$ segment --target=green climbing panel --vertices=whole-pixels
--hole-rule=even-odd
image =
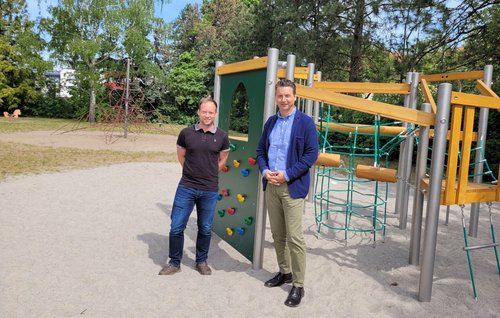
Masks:
[[[246,92],[249,112],[248,137],[234,136],[230,135],[231,150],[226,164],[228,168],[226,172],[220,172],[219,189],[220,197],[216,209],[213,231],[222,239],[231,245],[249,260],[253,261],[253,251],[258,192],[258,185],[260,181],[258,166],[255,161],[256,157],[256,150],[263,126],[263,116],[266,76],[266,69],[258,70],[226,75],[221,76],[221,89],[219,111],[219,127],[229,132],[231,106],[235,92],[242,84]]]

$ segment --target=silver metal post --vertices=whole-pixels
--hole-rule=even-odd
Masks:
[[[479,113],[478,132],[478,141],[477,146],[481,143],[483,155],[485,153],[485,149],[487,133],[487,129],[489,110],[488,108],[481,108]],[[469,235],[472,237],[477,237],[478,228],[479,214],[480,203],[473,203],[471,206],[471,212],[469,228]],[[484,167],[481,149],[477,149],[475,154],[475,158],[474,177],[473,179],[474,183],[482,183],[482,175]],[[483,80],[488,87],[491,87],[492,82],[493,66],[491,65],[486,65],[484,69],[484,73]]]
[[[221,82],[221,76],[217,74],[217,69],[224,64],[222,61],[216,61],[215,68],[214,87],[214,95],[213,97],[219,107],[220,107],[220,100]],[[218,111],[214,122],[216,126],[218,126],[219,118],[219,113]]]
[[[308,202],[312,203],[314,198],[313,191],[314,193],[314,191],[315,169],[313,165],[310,169],[310,184],[307,199]],[[313,63],[309,63],[308,66],[307,87],[311,87],[313,86],[314,78],[314,74],[315,64]],[[305,111],[308,116],[312,117],[312,116],[313,101],[307,98],[306,103]]]
[[[411,176],[412,168],[414,141],[415,139],[414,134],[410,134],[407,139],[404,151],[406,152],[405,157],[405,168],[404,197],[402,200],[402,209],[400,213],[400,223],[399,225],[400,229],[407,229],[407,224],[408,208],[410,187],[409,185]],[[411,79],[411,83],[409,103],[409,108],[416,109],[416,105],[418,97],[419,73],[414,72],[416,73],[412,73]],[[410,127],[411,123],[407,126]]]
[[[263,262],[263,243],[265,239],[266,217],[266,209],[264,197],[264,194],[260,180],[263,177],[260,175],[258,186],[258,193],[255,226],[255,231],[252,268],[258,270],[262,268]],[[263,124],[264,125],[268,118],[275,114],[275,87],[277,76],[279,50],[271,47],[268,51],[268,56],[265,91],[264,107]]]
[[[316,123],[317,122],[318,122],[320,118],[320,102],[316,101],[314,101],[313,105],[313,117]],[[317,76],[317,81],[320,82],[322,74],[320,70],[316,72]]]
[[[421,233],[423,209],[424,195],[422,192],[420,185],[420,181],[425,175],[427,163],[429,136],[430,127],[420,126],[419,135],[419,140],[417,152],[415,182],[415,191],[413,203],[413,209],[411,227],[409,263],[413,265],[419,265],[420,247]],[[426,112],[431,112],[431,105],[428,103],[423,103],[421,109]]]
[[[128,126],[129,106],[130,86],[130,60],[131,59],[127,58],[126,73],[126,85],[125,90],[126,88],[125,105],[124,128],[124,138],[126,139],[128,135]]]
[[[431,300],[434,267],[439,219],[440,200],[447,140],[447,134],[448,130],[451,104],[450,104],[452,85],[448,83],[443,83],[439,85],[434,139],[432,152],[430,178],[429,183],[427,208],[423,246],[422,261],[420,274],[418,300],[427,302]]]
[[[400,143],[398,165],[398,173],[396,187],[396,191],[395,214],[399,213],[401,215],[403,208],[406,178],[406,153],[405,148],[407,143],[405,139]],[[410,107],[410,95],[404,95],[404,107]],[[413,72],[408,72],[406,78],[406,83],[411,85],[412,76]],[[402,126],[406,128],[409,125],[403,121]]]
[[[289,54],[288,56],[287,54],[286,71],[286,78],[290,80],[294,81],[295,76],[295,67],[296,59],[295,55]]]

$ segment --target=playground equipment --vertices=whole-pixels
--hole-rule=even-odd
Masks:
[[[330,183],[332,169],[349,169],[346,173],[352,177],[367,178],[376,183],[397,181],[397,193],[396,212],[400,212],[400,228],[405,229],[414,139],[418,137],[417,171],[416,175],[417,189],[414,201],[410,255],[410,262],[418,264],[420,249],[423,203],[422,188],[428,196],[427,211],[418,299],[422,301],[430,301],[440,203],[458,204],[500,201],[500,191],[498,185],[481,185],[477,182],[469,183],[467,177],[468,164],[456,164],[457,174],[452,174],[453,166],[447,170],[446,182],[442,182],[447,139],[449,138],[448,157],[451,165],[455,158],[461,162],[469,161],[471,148],[470,143],[483,140],[480,131],[475,135],[472,128],[474,109],[500,109],[500,99],[485,85],[479,84],[478,89],[484,96],[451,92],[451,84],[440,84],[436,113],[432,113],[431,92],[428,87],[424,87],[424,95],[430,102],[423,105],[421,110],[416,110],[418,84],[428,82],[432,78],[409,72],[406,84],[374,84],[370,86],[364,83],[321,83],[321,73],[314,74],[314,65],[309,65],[306,71],[296,72],[294,56],[288,56],[286,62],[278,62],[278,50],[269,48],[268,57],[250,60],[227,65],[217,62],[217,66],[214,96],[220,105],[218,124],[223,129],[228,129],[232,96],[240,84],[246,89],[249,113],[248,136],[231,136],[231,150],[229,162],[236,160],[240,167],[230,166],[221,178],[221,185],[232,193],[242,195],[222,196],[218,206],[219,211],[214,222],[214,231],[221,237],[252,261],[253,269],[262,268],[263,245],[265,225],[265,208],[258,169],[246,159],[253,156],[263,124],[276,110],[274,102],[274,86],[279,76],[306,81],[297,85],[297,106],[317,121],[323,147],[315,167],[317,171],[314,187],[321,187],[321,183]],[[327,112],[334,107],[339,107],[374,115],[374,125],[345,124],[333,121]],[[374,161],[373,165],[352,165],[351,159],[359,153],[354,141],[361,134],[373,136],[377,145],[368,155]],[[338,92],[380,92],[404,95],[404,107],[343,94]],[[350,135],[353,140],[349,149],[340,154],[329,141],[328,131]],[[400,147],[400,159],[397,171],[383,166],[383,160],[396,146]],[[310,199],[325,200],[318,207],[329,206],[329,187],[315,189]],[[380,220],[375,212],[367,218],[372,222],[365,230],[373,232],[383,229],[384,219]],[[427,148],[432,134],[432,161],[429,178],[425,179],[427,160]],[[381,122],[381,117],[401,123],[396,127],[385,127]],[[369,208],[376,210],[386,199],[377,197]],[[450,105],[453,110],[452,127],[448,133]],[[232,215],[227,214],[228,209],[236,209]],[[379,142],[383,136],[389,139],[383,143]],[[458,146],[461,142],[462,146],[459,159]],[[495,242],[485,247],[497,247]],[[461,129],[462,116],[465,121]]]

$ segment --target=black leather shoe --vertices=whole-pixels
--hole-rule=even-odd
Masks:
[[[284,304],[287,306],[291,307],[295,307],[299,305],[301,301],[302,297],[304,297],[305,293],[303,287],[297,287],[293,286]]]
[[[267,287],[275,287],[283,285],[285,283],[291,283],[292,281],[292,273],[290,273],[284,274],[280,272],[272,278],[270,280],[266,281],[264,285]]]

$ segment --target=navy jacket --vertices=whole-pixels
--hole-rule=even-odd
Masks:
[[[297,109],[292,127],[289,148],[287,156],[287,165],[286,172],[289,178],[288,185],[289,194],[293,198],[306,198],[310,184],[310,175],[309,170],[314,164],[318,157],[318,137],[316,127],[313,119]],[[261,173],[266,169],[269,169],[269,164],[268,151],[270,146],[269,137],[278,118],[277,113],[268,119],[264,126],[264,129],[257,148],[257,160]],[[267,185],[267,180],[263,177],[263,190],[265,190]]]

